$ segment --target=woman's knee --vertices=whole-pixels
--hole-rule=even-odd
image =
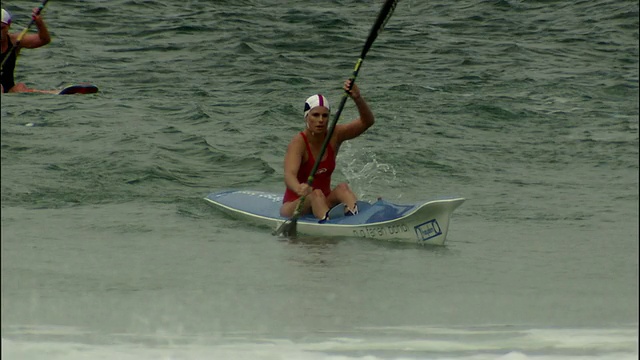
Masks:
[[[28,92],[29,90],[29,88],[23,83],[17,83],[8,91],[13,93],[22,92]]]
[[[337,192],[344,193],[350,193],[352,192],[348,184],[346,183],[340,183],[335,187],[335,191]]]
[[[310,195],[310,197],[312,200],[315,199],[324,199],[325,197],[324,193],[319,189],[314,189]]]

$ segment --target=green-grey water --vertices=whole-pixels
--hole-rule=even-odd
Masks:
[[[341,149],[334,181],[348,181],[363,200],[381,197],[400,203],[451,195],[468,199],[452,216],[446,247],[393,244],[356,238],[303,238],[293,242],[271,236],[271,231],[229,218],[203,202],[207,193],[230,188],[282,192],[282,159],[291,136],[303,128],[302,105],[308,95],[321,92],[337,105],[343,80],[349,76],[382,3],[378,1],[130,1],[51,1],[43,11],[54,41],[42,49],[22,51],[15,78],[41,90],[87,81],[100,87],[99,94],[70,96],[3,93],[1,116],[2,283],[2,355],[8,359],[570,359],[630,359],[638,356],[638,2],[629,1],[402,1],[365,59],[357,80],[376,117],[376,125]],[[1,4],[13,14],[12,31],[23,30],[34,3],[20,0]],[[354,104],[348,102],[340,122],[356,117]]]

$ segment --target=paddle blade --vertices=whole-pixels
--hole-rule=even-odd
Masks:
[[[292,237],[296,237],[297,235],[297,220],[298,219],[295,218],[288,220],[281,224],[273,233],[273,235],[277,236]]]

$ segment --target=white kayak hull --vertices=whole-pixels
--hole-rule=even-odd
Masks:
[[[325,237],[358,237],[394,241],[438,245],[444,245],[447,235],[452,212],[466,200],[463,198],[443,198],[410,205],[400,205],[381,200],[371,203],[358,201],[359,213],[354,216],[342,216],[342,207],[337,207],[332,210],[331,220],[325,223],[319,224],[316,218],[311,215],[302,216],[297,221],[297,234]],[[289,219],[280,216],[279,211],[282,201],[282,195],[268,192],[232,190],[209,194],[204,199],[210,204],[233,217],[250,223],[276,229]]]

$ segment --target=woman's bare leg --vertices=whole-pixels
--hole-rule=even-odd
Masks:
[[[28,88],[24,83],[17,83],[8,91],[11,93],[22,93],[26,92],[35,93],[58,94],[60,90],[41,90]]]
[[[340,203],[344,203],[348,209],[344,210],[349,210],[355,213],[355,207],[357,203],[357,197],[350,188],[347,183],[341,183],[335,187],[331,193],[328,198],[330,205],[333,206]]]
[[[321,190],[315,189],[309,195],[305,197],[305,202],[302,209],[301,214],[302,215],[306,214],[312,211],[315,217],[319,219],[323,219],[329,210],[329,205],[327,199],[324,195]],[[283,204],[280,210],[280,215],[284,217],[292,217],[299,203],[300,199]]]

